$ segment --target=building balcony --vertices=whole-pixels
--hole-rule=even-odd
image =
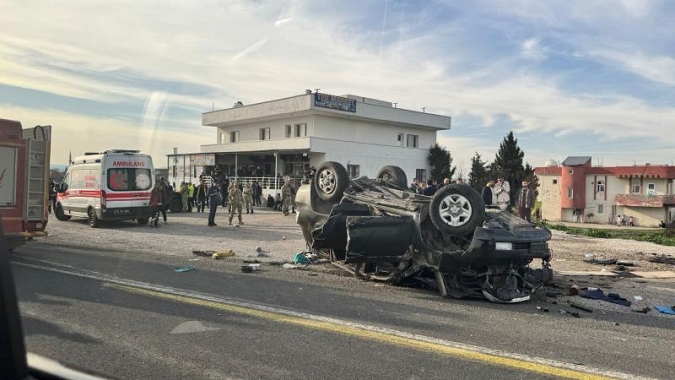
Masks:
[[[312,137],[297,137],[291,138],[267,140],[259,140],[220,144],[210,144],[201,146],[201,153],[250,153],[265,152],[310,150]]]
[[[649,207],[658,208],[668,206],[675,206],[675,195],[653,195],[653,196],[638,194],[618,194],[615,198],[615,205],[633,207]]]

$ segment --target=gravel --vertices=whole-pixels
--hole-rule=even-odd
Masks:
[[[238,226],[236,215],[232,226],[228,225],[227,208],[219,208],[216,215],[216,227],[207,226],[208,213],[168,213],[168,224],[164,224],[161,217],[159,227],[153,228],[148,225],[143,226],[131,221],[109,222],[96,229],[90,228],[85,219],[72,219],[66,222],[59,221],[51,214],[47,228],[49,236],[40,240],[46,243],[74,245],[124,251],[158,253],[175,256],[194,256],[192,250],[214,251],[233,250],[237,258],[254,258],[261,261],[291,261],[293,255],[307,249],[300,229],[295,221],[295,213],[285,216],[280,212],[262,208],[256,209],[254,214],[243,214],[244,225]],[[262,255],[257,251],[257,247],[262,251]]]

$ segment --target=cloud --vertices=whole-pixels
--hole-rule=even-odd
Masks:
[[[164,130],[157,134],[154,128],[146,128],[122,119],[110,118],[89,117],[51,109],[38,109],[18,107],[0,103],[0,114],[7,118],[20,121],[25,129],[35,125],[52,125],[53,129],[52,150],[52,164],[66,164],[70,151],[74,156],[87,151],[103,151],[109,149],[138,149],[145,153],[151,154],[156,167],[166,167],[166,154],[171,153],[171,147],[178,147],[179,152],[199,152],[199,144],[208,144],[214,140],[215,134],[213,128],[198,126],[190,129]]]
[[[524,41],[521,45],[521,51],[524,57],[535,60],[541,60],[545,58],[545,54],[544,54],[540,45],[540,40],[537,38],[531,38]]]
[[[53,125],[51,114],[62,125],[77,125],[87,144],[94,143],[92,128],[118,128],[134,142],[139,133],[163,154],[178,142],[192,146],[191,151],[213,140],[212,132],[201,124],[200,111],[230,105],[239,99],[248,104],[303,93],[306,87],[336,94],[351,93],[398,102],[398,107],[454,116],[448,139],[454,157],[472,157],[475,150],[492,160],[497,143],[483,136],[467,137],[477,130],[502,132],[511,128],[521,135],[545,133],[553,146],[558,137],[592,136],[605,144],[647,137],[658,143],[675,144],[669,120],[675,120],[672,101],[655,105],[642,93],[616,87],[618,68],[667,87],[650,90],[667,100],[675,80],[675,65],[672,54],[672,30],[655,21],[669,15],[652,2],[576,1],[561,3],[507,1],[458,7],[455,2],[434,2],[410,9],[403,4],[374,3],[363,7],[348,6],[360,2],[319,5],[310,1],[214,1],[200,8],[181,2],[153,3],[132,1],[95,4],[74,0],[66,7],[49,1],[33,7],[23,2],[5,2],[0,5],[0,23],[14,33],[0,36],[0,83],[109,104],[132,104],[145,111],[138,118],[140,127],[114,116],[98,118],[69,114],[36,103],[33,110],[6,103],[5,110],[19,110],[22,118],[34,120],[39,116]],[[190,110],[195,117],[182,121],[165,119],[175,107]],[[194,126],[193,132],[148,133],[178,126]],[[545,141],[527,142],[526,153],[542,151]],[[573,62],[552,61],[562,56],[573,57]],[[79,137],[70,128],[62,127],[75,140]],[[591,79],[602,82],[594,88]],[[571,92],[570,83],[580,87]]]

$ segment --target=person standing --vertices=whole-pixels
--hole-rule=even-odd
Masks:
[[[633,216],[629,216],[629,222],[628,222],[630,227],[633,227],[634,225],[634,221]]]
[[[182,205],[182,210],[183,212],[187,212],[188,208],[188,188],[186,183],[181,181],[181,185],[179,189],[179,193],[181,197]]]
[[[494,198],[495,198],[493,190],[494,190],[494,182],[493,180],[489,180],[486,185],[482,190],[481,195],[483,201],[486,206],[489,206],[494,204]]]
[[[221,203],[219,202],[220,192],[217,182],[214,181],[208,191],[208,196],[210,200],[210,207],[208,219],[208,226],[218,226],[215,222],[215,217],[218,206]]]
[[[194,199],[195,189],[194,185],[190,182],[188,185],[188,212],[192,212],[192,208],[194,207]]]
[[[291,205],[292,200],[291,197],[292,196],[289,181],[286,181],[281,188],[282,206],[282,211],[285,216],[289,214],[289,209]]]
[[[230,206],[229,219],[229,224],[232,225],[232,220],[236,212],[238,212],[238,216],[239,224],[242,225],[244,224],[242,220],[242,206],[243,200],[242,193],[236,181],[234,181],[229,192],[229,202]]]
[[[516,196],[516,204],[518,211],[519,217],[528,221],[531,222],[531,208],[533,207],[535,200],[535,195],[533,190],[529,188],[530,183],[527,179],[522,181],[522,186],[519,190]]]
[[[261,204],[261,198],[260,200],[261,192],[262,188],[260,188],[260,193],[259,191],[259,187],[258,182],[254,182],[252,186],[252,190],[253,204],[255,206],[260,206]]]
[[[49,214],[51,214],[53,209],[54,211],[56,208],[56,203],[57,197],[56,184],[53,178],[50,178],[49,183],[48,195],[49,197],[49,206],[48,210]]]
[[[253,190],[251,187],[250,183],[248,183],[243,190],[242,193],[243,200],[244,206],[246,210],[246,214],[253,213]]]
[[[204,179],[202,179],[196,189],[197,209],[198,212],[204,212],[206,203],[206,200],[208,192],[208,188],[206,184]]]
[[[510,186],[507,180],[506,182],[503,177],[499,177],[494,187],[494,193],[496,197],[496,203],[502,210],[506,210],[510,204]]]
[[[161,195],[160,202],[162,205],[160,208],[163,218],[164,224],[168,224],[166,211],[168,210],[173,199],[175,193],[172,188],[164,178],[165,177],[160,177],[161,191]]]
[[[230,182],[228,176],[224,176],[221,183],[220,184],[221,198],[222,196],[221,205],[223,207],[227,207],[228,205],[228,193],[230,189]]]
[[[159,213],[163,210],[162,197],[163,199],[162,185],[160,181],[157,181],[151,193],[150,201],[151,215],[152,215],[151,220],[150,227],[158,227]]]

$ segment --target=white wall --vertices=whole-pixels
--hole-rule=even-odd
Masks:
[[[429,167],[426,160],[428,153],[428,148],[410,148],[359,143],[336,140],[312,138],[312,151],[323,152],[326,154],[310,155],[310,164],[316,167],[323,161],[337,161],[347,168],[348,164],[360,166],[360,174],[373,178],[381,167],[389,165],[399,166],[405,171],[409,183],[415,177],[416,169],[426,169],[429,176]]]
[[[407,134],[419,135],[417,147],[427,149],[436,142],[436,131],[427,129],[408,127],[402,127],[359,120],[354,120],[326,117],[327,116],[315,115],[315,132],[314,136],[319,137],[345,141],[362,142],[367,142],[375,144],[394,146],[398,146],[397,137],[399,133],[404,133],[403,145],[405,146],[407,141]]]
[[[239,142],[254,141],[260,141],[260,129],[266,128],[270,128],[270,140],[286,139],[285,131],[285,127],[288,123],[293,126],[296,124],[307,124],[307,135],[311,137],[314,133],[312,119],[312,115],[300,117],[291,117],[280,120],[274,120],[262,121],[254,123],[241,125],[222,127],[217,127],[218,135],[217,143],[222,144],[230,144],[230,132],[235,131],[239,131]]]

